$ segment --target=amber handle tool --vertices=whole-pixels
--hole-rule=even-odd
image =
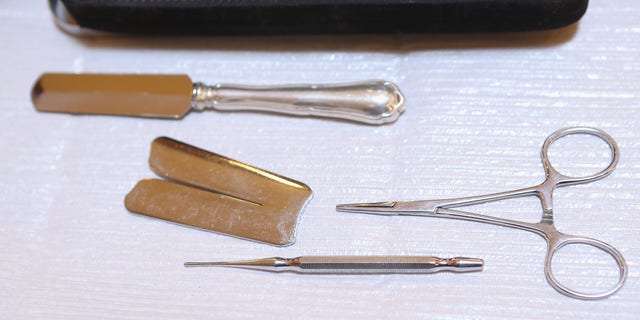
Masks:
[[[32,90],[32,101],[38,111],[80,114],[98,114],[180,119],[192,110],[202,111],[208,109],[228,111],[256,111],[278,113],[301,116],[314,116],[341,119],[370,124],[381,124],[393,122],[398,118],[405,108],[403,95],[396,85],[388,81],[378,80],[341,84],[257,86],[218,84],[209,86],[198,82],[194,83],[187,75],[84,74],[46,73],[37,80]]]

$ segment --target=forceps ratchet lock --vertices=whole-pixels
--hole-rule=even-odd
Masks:
[[[595,239],[561,233],[554,227],[553,218],[553,193],[556,188],[573,185],[590,183],[607,177],[614,171],[619,159],[619,149],[614,139],[610,135],[599,129],[587,127],[572,127],[559,130],[551,134],[545,141],[541,150],[541,158],[545,172],[546,178],[540,185],[509,191],[484,195],[439,200],[397,201],[366,203],[342,204],[337,206],[338,211],[384,215],[401,215],[439,217],[486,223],[524,230],[538,234],[546,240],[548,247],[545,263],[545,275],[548,282],[555,290],[569,297],[586,300],[603,299],[617,292],[623,285],[627,277],[628,267],[621,253],[609,244]],[[617,283],[611,288],[606,291],[598,293],[586,293],[569,288],[558,281],[554,275],[551,264],[554,256],[561,248],[572,244],[579,244],[591,246],[601,250],[613,257],[619,269],[619,277]],[[561,173],[552,166],[548,153],[552,143],[563,137],[576,134],[585,134],[597,137],[607,143],[611,152],[611,160],[607,167],[597,173],[580,177],[569,176]],[[459,210],[453,208],[503,200],[527,196],[537,196],[540,200],[542,207],[542,219],[536,223],[532,223],[496,217]]]

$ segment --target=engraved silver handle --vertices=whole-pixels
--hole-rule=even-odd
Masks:
[[[404,97],[398,87],[393,83],[381,80],[342,84],[308,85],[256,86],[221,84],[210,86],[198,82],[194,84],[193,97],[193,108],[200,111],[209,108],[218,110],[241,111],[248,110],[280,113],[303,116],[316,116],[343,119],[371,124],[383,124],[395,121],[404,110]]]

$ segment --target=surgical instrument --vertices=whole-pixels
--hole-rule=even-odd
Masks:
[[[152,170],[158,175],[167,179],[146,179],[138,182],[125,198],[125,205],[128,210],[140,214],[188,226],[279,246],[294,244],[297,224],[300,216],[313,194],[311,189],[303,183],[255,167],[166,137],[159,137],[152,142],[149,163]]]
[[[120,115],[127,116],[179,119],[185,116],[190,110],[202,111],[209,109],[228,111],[253,111],[268,112],[301,116],[312,116],[342,119],[370,124],[381,124],[394,122],[405,109],[404,97],[396,85],[388,81],[378,80],[341,84],[311,85],[307,84],[268,86],[253,86],[226,84],[218,84],[209,86],[199,82],[194,83],[187,75],[117,74],[89,74],[45,73],[35,83],[32,90],[32,101],[38,111],[80,114]]]
[[[541,150],[541,157],[546,176],[545,180],[541,184],[531,187],[491,194],[450,199],[413,201],[395,201],[371,203],[342,204],[337,206],[338,211],[386,215],[404,215],[438,217],[456,219],[499,225],[533,232],[543,237],[548,242],[548,249],[545,262],[545,275],[548,282],[555,290],[570,297],[587,300],[592,300],[605,298],[613,294],[622,287],[627,276],[628,270],[625,260],[619,251],[607,243],[594,239],[561,233],[554,227],[552,198],[554,190],[559,187],[589,183],[605,178],[613,172],[620,158],[619,149],[616,143],[610,135],[599,129],[587,127],[572,127],[559,130],[551,134],[545,141]],[[579,244],[591,246],[601,250],[613,257],[619,269],[619,277],[616,284],[611,288],[601,293],[586,293],[569,288],[558,281],[554,275],[552,268],[552,260],[554,256],[561,248],[574,244]],[[562,137],[577,134],[586,134],[599,138],[608,144],[611,154],[611,160],[607,167],[599,172],[579,177],[569,176],[561,173],[552,166],[548,154],[551,144]],[[538,196],[542,206],[542,219],[536,223],[531,223],[479,214],[458,210],[452,208],[502,200],[526,196]]]
[[[387,274],[391,273],[414,274],[433,273],[442,271],[459,272],[465,272],[482,271],[484,261],[480,259],[459,257],[447,259],[428,256],[304,256],[293,258],[284,258],[276,257],[253,260],[220,262],[186,262],[184,267],[205,267],[212,266],[242,268],[276,272],[287,271],[299,273],[330,274]]]

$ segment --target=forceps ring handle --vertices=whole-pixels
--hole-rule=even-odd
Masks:
[[[549,248],[545,263],[545,276],[549,284],[557,291],[567,296],[584,300],[597,300],[607,298],[619,290],[623,286],[628,274],[628,268],[625,260],[621,253],[612,246],[602,241],[590,238],[566,235],[558,232],[556,235],[548,238]],[[558,251],[564,247],[573,244],[578,244],[591,246],[601,250],[614,258],[618,267],[619,275],[618,282],[611,288],[606,291],[598,293],[588,293],[582,292],[569,288],[558,281],[553,273],[552,266],[552,262],[553,258]]]
[[[619,149],[614,139],[608,134],[600,129],[589,127],[569,127],[557,131],[551,134],[545,141],[541,150],[541,156],[546,175],[547,182],[554,186],[562,186],[588,183],[602,179],[610,175],[614,170],[618,162],[620,155]],[[599,172],[593,174],[580,177],[574,177],[565,175],[556,170],[551,163],[548,153],[552,143],[564,137],[576,134],[585,134],[597,137],[607,143],[611,151],[611,160],[608,166]]]

